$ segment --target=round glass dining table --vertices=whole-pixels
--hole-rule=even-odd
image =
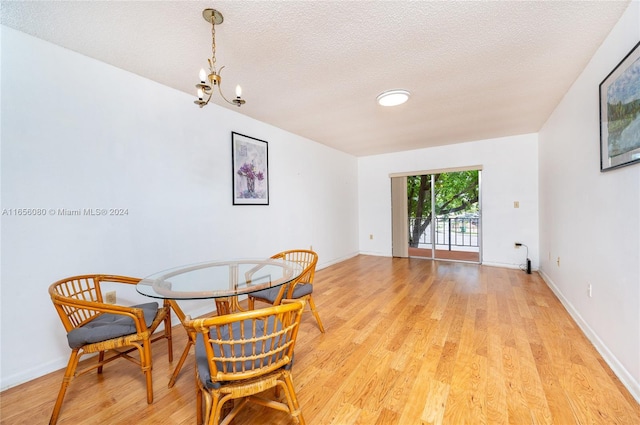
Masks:
[[[159,272],[144,278],[135,286],[138,293],[149,297],[173,300],[215,299],[218,314],[225,314],[238,309],[237,297],[245,294],[286,284],[294,280],[302,273],[303,269],[299,263],[270,258],[268,259],[250,259],[211,261],[181,266]]]

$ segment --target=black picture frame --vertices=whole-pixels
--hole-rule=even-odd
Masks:
[[[268,154],[268,142],[252,137],[241,134],[236,132],[232,132],[232,181],[233,205],[269,205],[269,177]]]
[[[630,51],[599,85],[600,123],[600,172],[608,171],[640,162],[640,41]]]

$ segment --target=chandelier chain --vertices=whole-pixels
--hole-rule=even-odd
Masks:
[[[215,32],[215,23],[212,22],[212,32],[211,30],[212,36],[212,58],[210,61],[210,63],[211,70],[214,74],[216,71],[216,53]]]

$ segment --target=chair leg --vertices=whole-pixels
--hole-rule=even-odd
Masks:
[[[226,402],[229,398],[224,396],[220,397],[220,392],[214,392],[213,397],[212,403],[208,407],[209,414],[208,418],[207,425],[217,425],[221,423],[222,417],[222,410]]]
[[[78,364],[79,356],[79,349],[74,349],[71,354],[65,373],[52,414],[50,420],[49,425],[56,425],[61,408],[62,403],[66,393],[66,391],[75,373]]]
[[[301,425],[305,425],[305,421],[303,416],[298,402],[290,372],[285,372],[283,375],[284,384],[281,380],[278,384],[282,385],[285,390],[285,394],[289,408],[291,416]]]
[[[98,358],[98,362],[100,365],[97,369],[97,373],[100,374],[102,374],[103,370],[103,364],[105,353],[105,351],[100,351],[99,354]]]
[[[196,376],[196,410],[197,416],[196,421],[197,425],[203,425],[203,397],[204,397],[202,389],[197,381],[198,379],[197,374]]]
[[[323,334],[325,331],[319,315],[316,308],[314,301],[311,295],[309,295],[308,299],[310,308],[316,320],[320,330]]]
[[[141,348],[139,345],[138,347],[140,354],[140,358],[141,368],[144,374],[145,374],[147,390],[147,403],[152,405],[153,401],[153,394],[152,371],[151,346],[151,341],[148,339],[143,342]]]
[[[168,388],[172,388],[175,384],[179,373],[185,362],[190,352],[190,349],[193,344],[190,336],[187,342],[187,344],[176,366],[168,384]]]

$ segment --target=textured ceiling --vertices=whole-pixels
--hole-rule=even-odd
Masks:
[[[195,96],[197,74],[211,55],[210,25],[201,16],[203,8],[214,7],[224,14],[224,23],[216,27],[217,63],[224,66],[223,87],[227,97],[233,96],[235,84],[241,84],[247,104],[240,109],[217,102],[240,113],[357,156],[420,148],[538,131],[627,7],[630,1],[214,1],[1,1],[1,23]],[[413,93],[408,103],[394,108],[379,107],[374,100],[381,91],[401,87]],[[193,104],[194,113],[202,112]]]

